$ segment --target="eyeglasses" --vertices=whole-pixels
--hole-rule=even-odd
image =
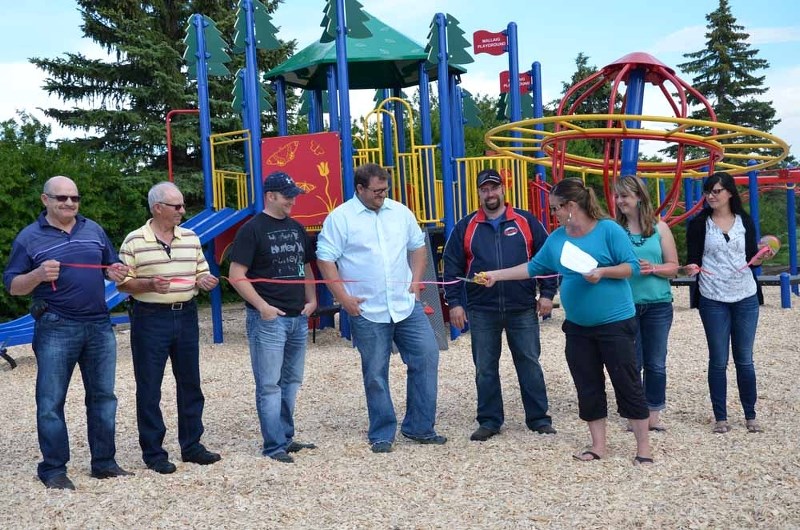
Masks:
[[[376,189],[365,187],[364,189],[368,190],[374,194],[372,195],[378,196],[387,195],[389,191],[389,187],[387,187]]]
[[[46,196],[59,202],[65,203],[67,200],[71,200],[74,203],[79,203],[81,199],[81,195],[59,195],[45,194]]]
[[[180,211],[180,210],[185,208],[185,204],[182,203],[178,204],[174,204],[163,202],[159,202],[159,204],[160,204],[171,207],[175,209],[175,211]]]
[[[712,189],[704,192],[705,195],[710,195],[712,194],[716,196],[720,194],[723,191],[725,191],[725,188],[714,188]]]

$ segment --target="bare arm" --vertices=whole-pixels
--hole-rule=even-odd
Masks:
[[[156,276],[155,278],[134,278],[117,285],[117,289],[121,292],[132,294],[136,294],[154,292],[161,294],[165,294],[169,292],[170,288],[170,281]]]
[[[582,276],[590,283],[598,283],[602,278],[617,279],[622,279],[629,278],[632,274],[632,269],[630,263],[622,263],[617,265],[608,267],[602,267],[596,268]]]
[[[60,271],[60,262],[53,260],[47,260],[38,267],[27,273],[18,275],[11,280],[9,292],[13,296],[22,296],[30,294],[40,283],[56,281],[58,279]]]
[[[480,273],[485,280],[485,285],[488,287],[492,287],[497,281],[520,280],[531,278],[528,272],[528,263],[522,263],[522,264],[509,268]]]
[[[317,308],[316,285],[313,283],[314,277],[313,269],[309,263],[304,264],[305,279],[310,282],[305,284],[305,305],[303,311],[300,313],[306,316],[311,316]]]
[[[672,233],[668,225],[663,222],[659,222],[657,226],[661,240],[662,257],[665,267],[655,274],[665,278],[673,278],[677,276],[679,265],[676,244]]]
[[[419,283],[423,280],[425,271],[427,267],[427,251],[425,245],[411,252],[412,283],[409,287],[409,292],[413,293],[418,301],[420,298],[420,291],[423,286]]]

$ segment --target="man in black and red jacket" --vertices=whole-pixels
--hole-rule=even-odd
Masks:
[[[556,434],[548,410],[548,402],[543,372],[539,362],[540,344],[538,317],[550,315],[557,284],[554,278],[499,282],[490,289],[476,283],[446,285],[445,290],[451,325],[463,330],[469,321],[473,359],[476,367],[477,411],[478,428],[471,436],[472,441],[485,441],[499,432],[504,420],[502,393],[499,374],[499,363],[504,329],[517,373],[528,429],[541,434]],[[457,222],[446,244],[444,254],[444,279],[449,282],[460,276],[470,278],[482,271],[503,269],[528,262],[544,243],[548,235],[541,223],[529,212],[511,207],[505,201],[505,190],[501,176],[493,169],[484,169],[477,176],[480,208]],[[537,282],[540,294],[537,300]]]

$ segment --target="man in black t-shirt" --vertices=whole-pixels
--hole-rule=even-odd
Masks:
[[[289,453],[316,448],[314,444],[294,441],[294,412],[296,396],[302,382],[308,330],[308,318],[315,311],[317,303],[313,272],[310,263],[314,259],[312,246],[303,226],[289,216],[296,197],[303,192],[286,173],[276,172],[267,176],[264,182],[264,209],[239,229],[232,248],[229,276],[233,286],[246,302],[246,327],[256,388],[256,401],[263,441],[262,454],[280,462],[291,463],[295,460]],[[272,282],[258,280],[278,280]]]

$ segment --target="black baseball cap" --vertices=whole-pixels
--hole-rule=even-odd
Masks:
[[[287,173],[281,172],[273,172],[266,177],[264,181],[263,188],[263,192],[278,192],[288,198],[292,198],[306,192],[299,187],[295,183],[291,177]]]
[[[485,169],[478,173],[476,181],[478,188],[486,184],[495,184],[502,185],[502,179],[499,173],[495,170],[490,168],[491,169]]]

